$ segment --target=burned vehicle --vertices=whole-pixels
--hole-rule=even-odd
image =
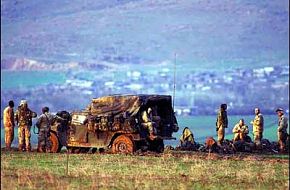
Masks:
[[[176,139],[172,137],[173,132],[178,132],[178,126],[176,118],[173,111],[171,96],[163,95],[114,95],[93,99],[86,109],[81,111],[77,111],[70,113],[71,120],[67,124],[58,122],[52,127],[51,138],[53,146],[52,151],[54,152],[58,152],[62,146],[66,146],[69,151],[74,153],[83,152],[87,152],[92,148],[92,152],[103,149],[109,149],[114,153],[132,153],[139,149],[160,152],[164,151],[164,140]],[[150,121],[154,130],[154,138],[151,138],[148,128],[142,114],[151,108],[155,110],[157,121]]]

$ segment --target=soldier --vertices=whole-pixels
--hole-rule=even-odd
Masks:
[[[9,150],[11,149],[11,145],[14,138],[14,125],[15,127],[14,118],[14,109],[13,111],[14,105],[14,103],[11,99],[8,104],[8,107],[5,108],[3,112],[3,121],[5,132],[5,143],[7,150]]]
[[[182,136],[180,138],[181,147],[185,149],[196,149],[196,143],[195,143],[193,134],[188,127],[185,127],[183,131]]]
[[[244,119],[240,119],[239,122],[240,123],[237,123],[234,127],[232,131],[233,131],[234,135],[233,141],[239,141],[237,140],[245,141],[246,139],[247,134],[249,133],[248,127],[246,124],[245,126]]]
[[[44,107],[43,109],[42,107],[42,115],[41,115],[36,123],[36,127],[37,126],[39,130],[38,139],[38,152],[51,152],[51,149],[50,134],[51,125],[57,117],[58,118],[60,117],[53,115],[49,113],[49,109],[48,107]]]
[[[229,127],[228,126],[228,122],[227,113],[226,109],[227,111],[227,104],[221,104],[220,109],[218,113],[216,124],[216,129],[218,137],[218,145],[222,145],[223,140],[224,142],[225,128]]]
[[[18,147],[19,151],[25,150],[23,149],[24,143],[25,145],[26,151],[31,151],[31,147],[30,140],[31,135],[30,131],[32,124],[32,118],[34,118],[38,115],[37,114],[29,109],[26,100],[21,100],[20,105],[19,105],[15,115],[16,122],[18,126],[18,131],[19,145]]]
[[[152,114],[152,110],[150,107],[146,110],[145,110],[141,113],[141,117],[143,121],[142,124],[142,126],[148,129],[149,133],[149,137],[152,141],[153,140],[156,138],[155,131],[155,122],[153,122]]]
[[[282,108],[278,108],[276,111],[277,114],[279,119],[278,122],[278,126],[277,133],[278,137],[279,151],[281,152],[285,152],[285,149],[287,137],[288,136],[287,131],[288,125],[288,121],[287,117],[284,116],[283,110]]]
[[[261,149],[262,148],[261,145],[261,140],[263,137],[264,120],[260,110],[259,108],[255,108],[255,117],[253,121],[251,121],[251,123],[253,126],[254,142],[257,148],[257,149]]]

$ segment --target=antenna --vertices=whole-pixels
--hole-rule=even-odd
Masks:
[[[174,62],[174,81],[172,82],[174,82],[173,97],[173,111],[174,111],[175,97],[176,83],[176,65],[177,55],[175,51],[174,57],[175,55]]]

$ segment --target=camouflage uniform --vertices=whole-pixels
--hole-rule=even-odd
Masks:
[[[14,125],[15,127],[14,118],[14,112],[12,107],[9,106],[5,108],[3,114],[3,121],[5,132],[5,143],[7,148],[10,149],[11,147],[12,142],[14,138]]]
[[[241,126],[238,122],[233,129],[234,136],[233,141],[237,141],[240,140],[245,141],[245,138],[249,132],[248,127],[247,125],[243,125]]]
[[[181,147],[186,148],[190,148],[194,146],[195,144],[193,133],[190,131],[188,127],[184,128],[182,136],[180,138]]]
[[[227,111],[226,111],[222,109],[220,109],[218,113],[216,124],[217,133],[218,137],[218,144],[221,145],[224,140],[225,132],[225,128],[229,127],[228,126]]]
[[[24,104],[28,105],[25,103],[21,103],[21,104],[18,108],[15,115],[15,118],[18,125],[18,132],[19,144],[18,148],[19,150],[23,150],[24,143],[26,147],[26,151],[30,151],[31,149],[30,139],[31,135],[30,129],[31,129],[32,122],[32,118],[36,117],[36,113],[31,111],[27,106],[25,107],[24,108]]]
[[[252,122],[253,126],[253,128],[254,140],[255,144],[259,150],[261,147],[261,139],[263,138],[263,134],[264,122],[263,116],[260,112],[259,114],[257,114]]]
[[[38,151],[43,152],[50,152],[51,148],[50,133],[51,125],[56,117],[48,113],[45,113],[41,115],[40,116],[37,122],[36,121],[36,126],[37,126],[39,130],[38,139]]]
[[[148,110],[144,110],[141,114],[142,121],[143,119],[142,126],[147,129],[148,129],[150,136],[150,137],[152,141],[154,137],[155,139],[154,133],[155,135],[155,122],[153,122],[151,108],[148,108]]]
[[[287,137],[288,120],[283,114],[280,118],[279,116],[278,125],[277,133],[278,137],[278,142],[280,150],[280,151],[284,151],[285,149]]]

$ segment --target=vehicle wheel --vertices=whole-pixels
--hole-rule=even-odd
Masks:
[[[50,133],[51,148],[51,152],[55,153],[60,152],[61,148],[60,143],[58,139],[58,138],[55,133],[51,132]]]
[[[133,153],[135,149],[135,145],[133,141],[128,137],[124,135],[121,135],[117,137],[114,141],[112,145],[112,152],[115,153]]]

